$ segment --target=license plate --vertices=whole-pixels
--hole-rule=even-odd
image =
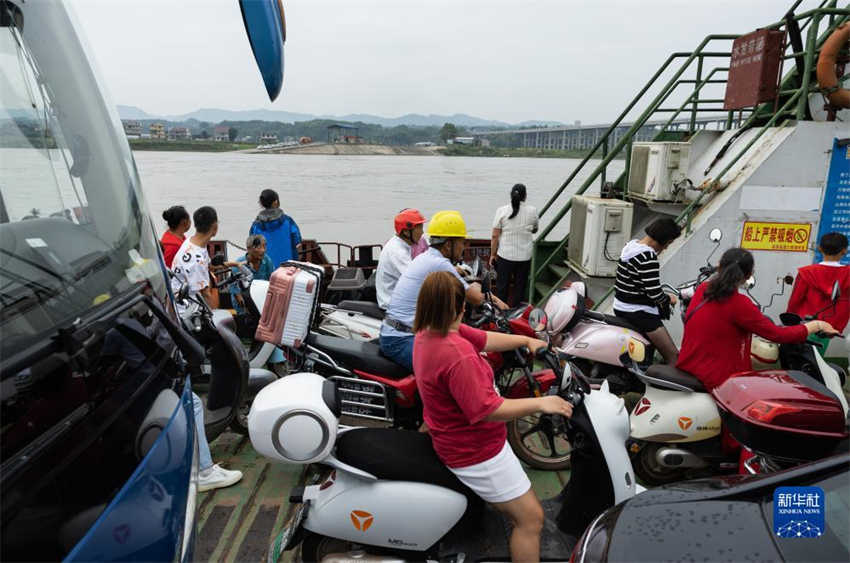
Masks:
[[[283,528],[270,547],[267,560],[267,563],[277,563],[281,555],[293,547],[290,543],[297,537],[296,534],[300,528],[307,513],[307,505],[303,503],[297,505],[292,516]]]

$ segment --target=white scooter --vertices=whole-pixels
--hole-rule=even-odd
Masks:
[[[631,369],[646,385],[646,391],[631,413],[630,422],[631,428],[630,447],[637,475],[647,484],[656,485],[682,480],[688,472],[713,473],[735,470],[738,464],[737,449],[724,448],[720,413],[714,400],[698,379],[687,373],[668,365],[653,365],[644,372],[633,361]],[[847,417],[848,405],[843,392],[843,373],[840,369],[827,363],[811,342],[779,345],[779,356],[782,370],[802,371],[827,387],[839,400]],[[803,321],[796,315],[785,313],[780,316],[784,325],[796,325]],[[833,291],[833,302],[837,301],[839,293],[837,284]],[[639,347],[641,343],[634,343],[629,350]]]
[[[496,510],[488,508],[437,459],[427,434],[393,429],[339,427],[340,399],[334,382],[310,373],[298,373],[271,384],[256,397],[249,418],[250,437],[255,450],[272,460],[293,464],[321,464],[327,468],[318,484],[294,488],[289,501],[296,504],[294,514],[270,549],[269,561],[276,561],[282,552],[300,544],[303,561],[339,561],[348,560],[395,561],[413,558],[446,561],[509,560],[507,524]],[[562,369],[555,354],[545,351],[539,357],[561,374],[558,393],[575,406],[571,420],[555,417],[568,434],[573,448],[571,479],[560,496],[543,502],[547,517],[541,540],[541,559],[568,560],[576,539],[592,519],[604,510],[633,496],[638,488],[624,443],[628,435],[628,415],[622,400],[609,392],[605,382],[599,390],[591,390],[586,380],[568,365]]]

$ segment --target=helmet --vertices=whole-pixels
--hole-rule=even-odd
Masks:
[[[467,231],[465,223],[461,215],[458,211],[450,210],[444,210],[434,214],[428,226],[428,235],[437,239],[450,238],[467,238]]]
[[[424,224],[427,220],[417,209],[407,208],[397,214],[394,220],[395,232],[400,235],[403,230],[411,229],[420,224]]]
[[[545,306],[545,312],[548,319],[547,331],[550,335],[554,335],[563,332],[569,331],[580,319],[584,310],[583,285],[577,283],[572,286],[560,289],[550,297]]]

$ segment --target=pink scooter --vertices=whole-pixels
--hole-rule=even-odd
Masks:
[[[548,317],[547,332],[553,344],[562,352],[571,356],[573,362],[591,382],[600,384],[607,379],[612,393],[621,394],[631,391],[643,392],[644,385],[624,367],[619,358],[625,353],[645,350],[644,358],[634,358],[644,370],[652,361],[654,349],[647,337],[623,319],[587,309],[585,305],[586,288],[583,282],[576,282],[555,292],[546,303],[545,310]],[[642,343],[643,347],[633,345],[635,341]]]

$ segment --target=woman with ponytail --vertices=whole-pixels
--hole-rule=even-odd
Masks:
[[[166,267],[171,269],[174,257],[185,240],[185,234],[191,227],[191,219],[186,209],[182,206],[173,206],[162,212],[162,217],[168,225],[168,229],[162,236],[160,242]]]
[[[496,295],[513,307],[526,298],[526,291],[533,248],[533,235],[538,229],[538,216],[535,208],[525,203],[527,192],[524,184],[515,184],[510,191],[511,204],[498,208],[494,219],[491,243],[490,267],[496,269]],[[510,283],[514,286],[510,296],[507,295]]]
[[[718,270],[712,278],[697,289],[685,316],[685,328],[677,367],[697,377],[708,390],[721,384],[733,374],[751,370],[750,349],[750,340],[753,333],[773,342],[781,343],[804,342],[812,333],[838,334],[829,323],[822,321],[811,321],[801,325],[785,327],[776,325],[762,313],[749,297],[738,290],[752,276],[754,269],[754,260],[751,253],[741,248],[731,248],[724,253],[719,263]]]

